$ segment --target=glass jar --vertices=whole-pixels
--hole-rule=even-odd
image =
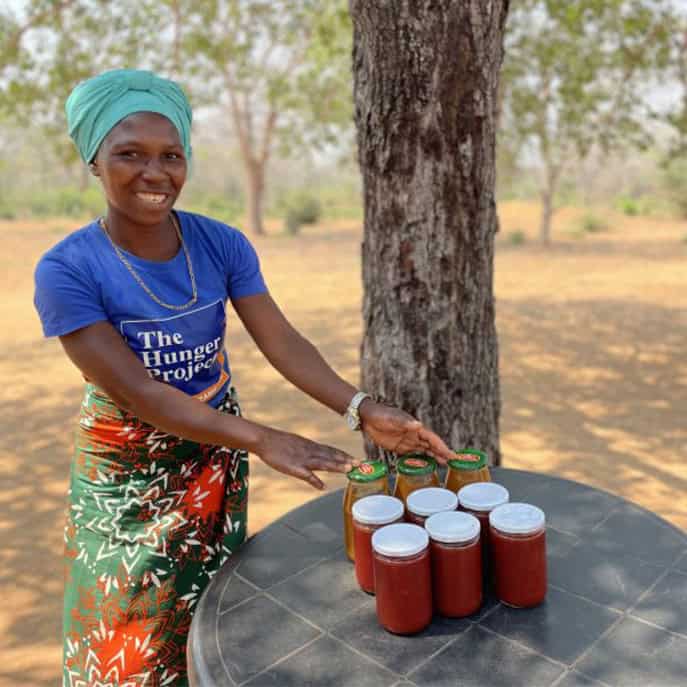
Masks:
[[[359,586],[368,593],[374,593],[375,589],[373,571],[371,539],[376,530],[383,526],[402,521],[404,510],[403,503],[398,499],[391,496],[378,494],[364,497],[355,502],[352,507],[354,549],[355,553],[355,573]]]
[[[432,590],[435,610],[442,615],[449,617],[464,617],[476,612],[481,606],[483,593],[480,530],[480,523],[476,517],[464,512],[442,512],[429,517],[425,523],[425,528],[430,538],[430,547],[432,574]]]
[[[468,484],[478,482],[491,482],[491,477],[487,462],[487,457],[485,453],[472,449],[463,449],[455,452],[455,458],[449,460],[446,475],[445,488],[457,493],[459,489]]]
[[[432,591],[429,540],[426,530],[416,525],[407,523],[401,523],[384,527],[375,532],[372,538],[377,617],[381,625],[390,632],[403,635],[416,633],[428,626],[432,618]]]
[[[402,500],[405,505],[409,494],[418,489],[433,486],[440,487],[436,461],[431,457],[421,453],[411,453],[400,457],[397,463],[397,473],[394,491],[393,495]]]
[[[479,482],[465,485],[458,492],[459,509],[475,516],[480,522],[481,528],[480,532],[482,555],[483,586],[486,590],[492,588],[492,573],[490,541],[489,514],[494,508],[509,502],[509,492],[505,487],[493,482]]]
[[[489,517],[491,531],[490,535],[493,559],[496,595],[504,604],[520,608],[526,608],[538,605],[545,599],[547,588],[546,530],[544,513],[539,507],[524,503],[511,503],[494,508]]]
[[[420,526],[424,526],[427,518],[433,514],[448,511],[454,511],[457,509],[458,499],[455,493],[439,487],[426,487],[412,492],[408,497],[406,504],[405,518],[407,521]]]
[[[352,506],[358,500],[369,495],[380,494],[389,494],[389,486],[388,469],[385,463],[381,461],[367,461],[347,473],[348,481],[343,500],[344,535],[346,554],[350,560],[354,561],[354,548],[352,514]]]

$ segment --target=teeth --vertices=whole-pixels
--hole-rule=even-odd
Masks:
[[[150,202],[157,204],[160,204],[165,201],[166,195],[164,194],[142,193],[138,193],[135,195],[145,201]]]

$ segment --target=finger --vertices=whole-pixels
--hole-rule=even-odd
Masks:
[[[319,468],[330,471],[341,472],[348,472],[362,463],[361,459],[355,458],[344,452],[336,448],[327,445],[319,444],[319,450],[314,454],[314,458],[327,464],[329,467]]]
[[[409,436],[407,435],[403,437],[396,448],[396,452],[404,452],[402,453],[416,452],[425,453],[435,458],[443,465],[447,459],[453,458],[453,454],[444,444],[445,450],[441,448],[442,441],[437,436],[438,444],[425,435],[414,434]]]
[[[319,490],[323,490],[325,486],[324,484],[315,474],[311,473],[307,481],[310,485]]]
[[[324,484],[309,468],[305,467],[301,467],[301,468],[294,470],[292,474],[296,477],[306,482],[315,488],[319,490],[324,489]]]
[[[433,455],[443,464],[444,464],[454,456],[454,454],[441,438],[433,432],[424,427],[419,430],[419,436],[429,444],[429,448]]]
[[[352,465],[337,462],[333,462],[327,458],[319,457],[312,457],[307,463],[307,468],[311,470],[317,470],[336,473],[342,473],[344,474],[349,472],[353,469]]]

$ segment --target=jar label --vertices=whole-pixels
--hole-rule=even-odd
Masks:
[[[357,467],[351,470],[348,474],[348,479],[357,482],[370,482],[387,477],[388,469],[384,463],[380,461],[367,461],[362,463]]]
[[[461,454],[456,454],[456,459],[463,461],[470,462],[479,462],[480,456],[473,454],[463,453],[459,453]]]

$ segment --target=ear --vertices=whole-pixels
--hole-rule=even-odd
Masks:
[[[91,172],[94,176],[99,177],[100,173],[96,163],[92,162],[88,164],[88,167]]]

